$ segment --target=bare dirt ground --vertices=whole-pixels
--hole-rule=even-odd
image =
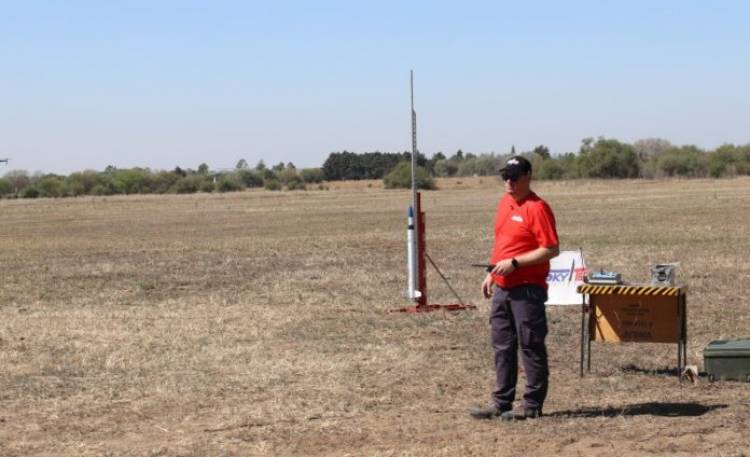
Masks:
[[[592,375],[578,378],[580,310],[550,307],[551,389],[543,419],[512,424],[471,420],[468,409],[486,402],[493,383],[487,319],[488,303],[480,297],[482,272],[467,266],[487,259],[492,243],[492,219],[501,188],[494,178],[440,181],[443,190],[425,193],[429,251],[462,296],[480,309],[457,314],[399,315],[387,311],[405,305],[405,218],[409,192],[383,190],[378,182],[331,186],[329,191],[277,192],[255,191],[222,195],[148,196],[0,202],[0,456],[174,455],[219,456],[223,455],[392,456],[525,455],[604,456],[691,455],[750,456],[750,384],[728,382],[679,385],[666,369],[676,366],[674,345],[594,343]],[[750,179],[723,180],[619,181],[536,183],[536,189],[555,209],[563,249],[582,247],[591,266],[620,270],[630,281],[646,281],[651,263],[680,261],[680,277],[689,287],[688,362],[702,366],[702,349],[713,339],[749,336]],[[431,302],[455,302],[434,273],[430,272]]]

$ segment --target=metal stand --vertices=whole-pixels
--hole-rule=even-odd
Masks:
[[[580,362],[579,371],[580,377],[584,377],[584,362],[587,367],[587,371],[591,373],[591,344],[595,337],[597,319],[595,315],[597,307],[596,300],[591,300],[591,290],[593,289],[595,295],[611,295],[625,290],[625,293],[652,295],[661,295],[660,288],[644,286],[611,286],[611,290],[606,286],[595,286],[585,285],[579,287],[579,291],[584,296],[581,306],[580,353]],[[684,291],[677,288],[670,288],[677,291],[677,320],[676,324],[677,362],[677,370],[678,378],[682,383],[682,374],[687,364],[687,299]],[[588,295],[588,303],[585,302]],[[629,342],[639,342],[633,340]]]

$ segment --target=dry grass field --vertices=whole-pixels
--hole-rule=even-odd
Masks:
[[[384,190],[379,182],[333,185],[326,191],[288,192],[250,191],[223,195],[96,197],[55,200],[0,200],[0,456],[231,456],[236,455],[375,456],[562,455],[567,456],[750,455],[750,384],[727,382],[680,385],[664,368],[676,366],[675,345],[594,343],[592,374],[578,378],[580,309],[550,307],[551,388],[543,419],[516,423],[471,420],[468,409],[486,402],[493,384],[487,317],[489,303],[481,298],[482,272],[468,265],[486,260],[492,244],[492,218],[501,187],[494,178],[440,181],[441,190],[424,193],[429,252],[465,299],[479,307],[473,313],[414,315],[388,314],[388,310],[405,305],[405,218],[409,192]],[[619,270],[630,282],[646,281],[650,264],[679,260],[681,280],[689,286],[688,362],[702,367],[702,348],[714,338],[749,337],[750,178],[729,180],[613,181],[535,183],[535,188],[555,209],[563,249],[582,247],[591,266]],[[430,272],[431,302],[455,302],[448,289]]]

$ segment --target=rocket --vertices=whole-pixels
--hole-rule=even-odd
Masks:
[[[422,294],[417,288],[421,286],[418,283],[418,257],[417,235],[415,232],[415,207],[418,208],[416,186],[416,181],[415,172],[417,165],[416,159],[417,155],[416,120],[416,114],[414,107],[413,70],[411,72],[411,97],[412,143],[411,166],[411,186],[412,200],[408,210],[407,249],[407,266],[408,270],[407,291],[406,295],[409,299],[416,300],[420,298]]]
[[[415,300],[421,296],[421,293],[416,289],[417,275],[416,241],[415,230],[415,222],[413,206],[409,206],[408,213],[407,244],[407,266],[408,270],[407,291],[407,297],[410,299]]]

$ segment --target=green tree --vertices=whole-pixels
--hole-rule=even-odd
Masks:
[[[551,154],[550,153],[549,148],[543,145],[538,145],[540,146],[535,147],[532,152],[540,157],[544,160],[550,159],[551,158]]]
[[[585,138],[578,157],[578,164],[579,172],[582,177],[595,178],[633,178],[638,177],[640,168],[637,156],[632,146],[613,139],[600,138],[594,143],[590,142]]]

